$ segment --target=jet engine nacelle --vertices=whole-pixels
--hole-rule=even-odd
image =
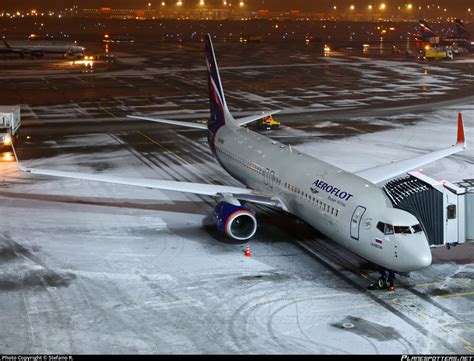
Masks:
[[[257,222],[254,213],[247,208],[239,204],[232,204],[221,200],[214,209],[213,214],[214,221],[219,231],[234,239],[243,241],[252,237],[255,233],[257,229]]]

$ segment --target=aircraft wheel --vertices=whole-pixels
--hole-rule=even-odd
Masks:
[[[380,277],[377,282],[377,285],[379,289],[386,289],[387,287],[387,281],[385,277]]]

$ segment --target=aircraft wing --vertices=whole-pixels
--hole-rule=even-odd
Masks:
[[[175,120],[160,119],[138,116],[127,115],[128,119],[129,118],[144,120],[151,121],[161,123],[174,125],[198,129],[207,130],[207,126],[206,124],[190,122],[177,121]]]
[[[376,184],[384,181],[406,172],[434,161],[443,158],[461,151],[467,148],[465,139],[463,122],[461,113],[459,113],[458,122],[457,143],[451,147],[439,150],[407,159],[382,165],[356,172],[355,174]]]
[[[235,122],[240,126],[250,123],[259,119],[261,119],[271,115],[279,113],[282,110],[274,110],[276,111],[272,111],[262,112],[262,113],[249,116],[241,118],[235,119]]]
[[[44,169],[23,167],[18,163],[19,168],[23,171],[29,173],[57,177],[86,180],[147,188],[152,189],[157,189],[181,192],[217,197],[230,196],[240,200],[281,209],[286,210],[286,208],[279,198],[250,189],[238,187],[209,184],[163,180],[140,178],[112,176],[100,174],[92,174],[51,170]]]

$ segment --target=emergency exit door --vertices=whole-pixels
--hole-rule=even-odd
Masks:
[[[351,221],[350,230],[351,237],[354,239],[359,240],[359,235],[360,225],[362,217],[366,210],[366,208],[362,206],[358,206],[353,213]]]

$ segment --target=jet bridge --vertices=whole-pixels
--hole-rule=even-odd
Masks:
[[[419,220],[427,236],[429,244],[433,247],[448,244],[464,243],[468,241],[474,241],[474,179],[461,181],[455,184],[445,181],[437,181],[419,172],[410,172],[408,175],[391,180],[385,184],[383,188],[395,208],[401,209],[411,213]]]

